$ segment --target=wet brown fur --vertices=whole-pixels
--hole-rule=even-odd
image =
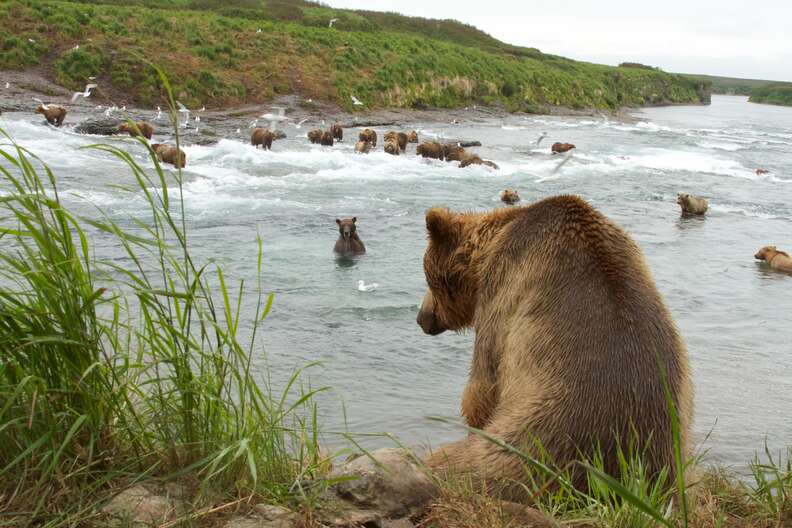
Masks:
[[[60,127],[63,123],[67,114],[67,110],[63,107],[58,105],[49,105],[45,108],[42,104],[36,109],[36,113],[44,115],[48,123],[57,127]]]
[[[765,246],[758,251],[754,256],[756,259],[766,261],[772,269],[788,273],[792,273],[792,257],[787,253],[776,249],[776,246]]]
[[[568,143],[564,143],[556,142],[551,146],[551,150],[553,154],[562,153],[566,152],[575,148],[576,148],[574,144]]]
[[[443,155],[444,159],[448,162],[453,161],[461,161],[470,155],[465,151],[465,149],[455,144],[443,144]]]
[[[400,132],[390,131],[383,136],[383,140],[387,141],[391,139],[395,141],[398,145],[399,149],[403,152],[405,151],[407,146],[408,140],[407,134]]]
[[[513,205],[521,200],[520,196],[516,190],[506,189],[500,193],[501,201],[509,205]]]
[[[319,144],[321,141],[323,133],[321,129],[315,129],[308,132],[307,136],[309,140],[312,144]]]
[[[438,159],[442,160],[444,155],[443,152],[443,147],[440,143],[434,142],[425,142],[420,144],[416,148],[416,155],[420,155],[425,158],[429,158]]]
[[[407,134],[408,142],[409,143],[418,143],[419,140],[418,136],[417,131],[413,130]]]
[[[367,141],[357,141],[354,148],[356,153],[368,154],[371,149],[371,144]]]
[[[141,121],[134,123],[137,128],[129,123],[121,123],[118,128],[119,132],[123,132],[128,133],[132,137],[137,137],[142,136],[149,140],[153,137],[154,130],[153,126],[146,122]]]
[[[363,131],[359,133],[359,141],[368,141],[374,147],[376,147],[377,141],[377,135],[376,131],[367,128],[363,130]]]
[[[399,144],[395,138],[391,138],[384,141],[384,151],[389,154],[394,155],[399,155],[400,151]]]
[[[665,370],[672,399],[679,415],[682,444],[686,453],[692,415],[693,397],[687,353],[669,312],[659,294],[640,249],[624,231],[577,196],[558,196],[524,207],[501,208],[488,213],[455,213],[435,207],[425,215],[430,242],[423,261],[429,288],[417,320],[427,334],[474,327],[476,334],[470,377],[462,398],[462,413],[467,424],[535,455],[534,439],[540,441],[559,468],[582,456],[591,456],[595,445],[601,446],[606,471],[618,476],[617,443],[628,447],[635,431],[650,476],[669,466],[673,483],[674,457],[670,418],[659,364]],[[430,467],[442,473],[448,469],[470,475],[507,499],[524,500],[525,468],[519,459],[478,435],[470,435],[435,452],[427,459]],[[582,488],[586,485],[585,472],[573,466],[573,484]]]
[[[343,140],[343,128],[338,124],[333,124],[330,129],[331,132],[334,139],[334,140],[339,141],[339,142]]]
[[[459,167],[463,168],[467,167],[471,165],[485,165],[497,170],[499,166],[493,162],[488,160],[484,160],[477,155],[473,154],[469,154],[464,157],[460,163]]]
[[[272,145],[273,141],[276,137],[275,133],[265,128],[257,128],[252,132],[251,139],[251,144],[255,147],[261,147],[266,150],[270,150]]]
[[[687,194],[680,193],[677,198],[677,202],[680,206],[683,215],[704,215],[708,209],[708,203],[705,199]]]
[[[358,235],[356,229],[356,217],[342,219],[336,219],[339,231],[339,237],[334,247],[335,253],[341,256],[351,256],[364,254],[366,251],[365,247]]]
[[[334,142],[333,136],[331,132],[329,130],[323,132],[321,137],[321,141],[320,142],[322,146],[333,146]]]
[[[175,146],[166,144],[152,144],[151,146],[160,161],[174,165],[177,168],[182,168],[186,166],[186,154],[181,149],[177,149]]]

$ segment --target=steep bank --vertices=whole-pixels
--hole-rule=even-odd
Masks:
[[[330,9],[306,2],[191,2],[176,0],[153,4],[145,0],[130,0],[122,5],[58,1],[11,0],[0,5],[0,69],[34,69],[61,85],[77,90],[95,76],[99,95],[118,103],[153,107],[161,102],[158,76],[141,58],[160,65],[169,73],[177,98],[187,105],[221,107],[268,102],[280,95],[299,94],[307,106],[318,100],[353,110],[351,95],[361,100],[368,109],[387,108],[463,107],[474,104],[501,105],[507,109],[540,112],[554,106],[610,110],[630,106],[709,102],[709,84],[656,70],[611,67],[580,62],[508,45],[463,24],[405,17]],[[340,19],[333,28],[326,27],[330,17]]]
[[[787,106],[792,106],[792,84],[782,84],[773,84],[754,89],[749,98],[749,102],[768,104]]]

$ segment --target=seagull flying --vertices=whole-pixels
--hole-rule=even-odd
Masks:
[[[331,28],[332,28],[334,23],[338,21],[338,18],[334,18],[330,20],[329,23],[328,27]]]
[[[183,124],[184,127],[187,127],[190,117],[190,110],[185,107],[181,102],[177,101],[176,102],[179,107],[178,111],[185,114],[185,120]]]
[[[358,287],[358,291],[364,292],[368,292],[376,290],[378,287],[378,283],[373,283],[367,284],[362,280],[360,280],[359,279],[357,289]]]
[[[562,161],[557,164],[555,168],[551,171],[551,174],[555,174],[560,170],[562,166],[570,160],[572,156],[572,151],[570,150]]]
[[[363,104],[362,102],[353,95],[350,95],[351,98],[353,102],[353,105],[358,106],[362,106]]]
[[[543,139],[548,136],[547,132],[542,132],[540,136],[537,139],[535,143],[538,146]]]
[[[291,119],[285,116],[285,107],[270,107],[277,112],[272,114],[272,112],[261,115],[258,119],[264,119],[269,121],[269,125],[270,129],[274,129],[277,122],[285,121]]]
[[[32,99],[40,104],[43,109],[47,110],[49,107],[49,105],[44,103],[41,99],[34,97]]]
[[[87,84],[84,92],[75,92],[71,98],[71,102],[75,101],[81,96],[87,98],[91,96],[91,90],[97,87],[97,84]]]
[[[309,120],[307,119],[309,118],[304,118],[306,119],[302,119],[302,120],[295,124],[295,128],[300,129],[302,124]]]

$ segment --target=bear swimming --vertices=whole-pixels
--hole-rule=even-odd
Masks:
[[[117,130],[122,133],[128,133],[132,137],[144,137],[149,140],[153,137],[154,129],[152,125],[146,122],[141,121],[133,124],[127,123],[120,123]]]
[[[500,197],[501,201],[509,205],[513,205],[521,200],[517,190],[506,189],[500,193]]]
[[[483,165],[488,166],[498,171],[499,167],[496,163],[488,160],[484,160],[477,155],[473,154],[465,156],[460,163],[459,167],[463,168],[467,167],[471,165]]]
[[[273,140],[275,139],[276,135],[268,129],[264,128],[255,128],[251,135],[251,145],[257,148],[260,146],[265,150],[270,150],[272,145]]]
[[[356,231],[356,217],[344,219],[335,219],[339,229],[339,237],[334,246],[334,252],[340,256],[345,257],[349,257],[357,255],[365,254],[366,250]]]
[[[772,269],[788,273],[792,273],[792,258],[785,252],[777,250],[776,246],[764,246],[753,256],[758,260],[766,261]]]
[[[555,196],[525,207],[500,208],[488,213],[454,213],[442,208],[429,209],[425,218],[430,241],[423,260],[428,290],[416,320],[425,333],[432,335],[474,327],[475,342],[469,380],[462,397],[461,412],[467,424],[537,457],[537,440],[558,468],[570,468],[573,485],[586,490],[587,473],[571,462],[592,456],[599,445],[606,473],[619,477],[618,445],[642,450],[647,475],[655,477],[666,467],[674,483],[674,443],[666,387],[678,413],[682,450],[686,453],[692,416],[693,393],[686,349],[637,244],[618,226],[577,196]],[[478,435],[472,434],[429,455],[427,465],[441,475],[449,471],[472,477],[474,487],[484,485],[508,500],[526,500],[526,467],[520,458]]]
[[[568,143],[564,143],[556,142],[551,146],[551,150],[553,154],[562,153],[566,152],[575,148],[576,148],[574,144]]]
[[[180,149],[172,145],[164,144],[152,144],[151,147],[160,161],[174,165],[177,168],[184,168],[186,165],[186,154]]]
[[[425,142],[420,144],[416,148],[416,154],[426,158],[438,159],[443,160],[443,147],[440,143],[434,142]]]
[[[58,127],[60,127],[63,123],[67,114],[67,110],[62,106],[50,104],[51,105],[41,105],[36,108],[36,113],[44,115],[45,118],[49,124]]]
[[[708,209],[708,201],[702,198],[683,193],[678,193],[677,202],[680,205],[683,216],[692,215],[704,215]]]
[[[368,141],[374,147],[376,147],[377,141],[377,136],[376,131],[367,128],[359,133],[359,141]]]
[[[308,132],[307,136],[311,144],[317,144],[321,143],[322,138],[323,134],[323,131],[319,129],[315,129]]]
[[[333,124],[330,129],[331,132],[334,139],[334,140],[339,141],[339,142],[343,140],[343,128],[338,124]]]

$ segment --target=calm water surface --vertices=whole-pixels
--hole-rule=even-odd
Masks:
[[[482,210],[499,207],[498,192],[507,187],[517,188],[525,201],[562,193],[578,193],[626,228],[639,243],[689,347],[696,389],[695,432],[714,459],[735,466],[746,463],[766,440],[773,450],[792,444],[792,277],[769,272],[753,260],[754,251],[768,243],[792,251],[792,109],[750,104],[743,97],[715,97],[711,106],[648,109],[637,114],[646,120],[633,125],[595,118],[512,117],[507,120],[473,120],[461,125],[411,124],[425,139],[437,136],[478,139],[486,146],[474,150],[500,164],[499,172],[480,167],[461,170],[453,164],[383,154],[354,155],[350,139],[332,149],[307,145],[304,128],[285,127],[290,139],[275,143],[274,152],[257,151],[240,140],[222,140],[215,146],[187,146],[188,166],[185,194],[192,243],[198,258],[217,260],[235,280],[255,277],[257,231],[265,241],[265,284],[277,295],[256,362],[262,374],[268,366],[277,383],[294,368],[319,360],[311,375],[311,385],[333,387],[322,401],[325,429],[361,432],[391,431],[407,444],[439,444],[462,435],[458,429],[428,420],[427,416],[456,417],[472,350],[473,334],[425,337],[414,321],[425,286],[421,262],[425,243],[423,213],[438,203],[459,210]],[[147,219],[142,198],[115,190],[110,185],[132,181],[124,166],[103,154],[77,149],[98,139],[44,127],[33,115],[5,114],[0,125],[53,167],[68,205],[90,215],[95,203],[126,226],[132,218]],[[334,218],[355,215],[369,253],[350,266],[339,265],[331,253],[337,234]],[[705,219],[681,219],[675,197],[680,190],[709,198],[710,212]],[[552,172],[559,160],[548,153],[552,141],[568,141],[578,145],[571,159],[557,172]],[[99,257],[121,258],[104,237],[95,237]],[[358,279],[380,284],[376,291],[363,293],[356,289]],[[143,160],[142,148],[125,140],[134,155]],[[550,136],[538,147],[532,144],[542,131]],[[386,445],[387,439],[373,438],[368,445]],[[756,176],[757,166],[771,170],[769,175]],[[328,435],[327,442],[340,442],[339,437]]]

